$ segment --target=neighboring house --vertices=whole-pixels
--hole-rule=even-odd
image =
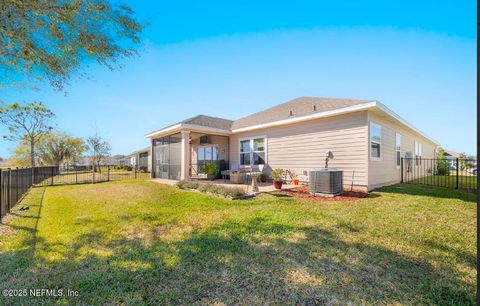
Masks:
[[[445,158],[448,162],[450,167],[456,167],[456,161],[458,157],[459,159],[460,154],[457,152],[450,150],[446,150],[445,148],[444,152],[444,156]]]
[[[330,166],[344,171],[344,185],[365,190],[400,182],[400,171],[401,157],[434,158],[437,143],[383,105],[377,101],[307,97],[301,97],[234,121],[215,117],[200,115],[150,133],[144,136],[152,140],[152,178],[187,179],[201,171],[201,166],[210,161],[218,162],[226,168],[234,169],[252,165],[253,169],[261,164],[265,165],[264,171],[268,172],[275,168],[292,169],[301,174],[300,179],[304,181],[308,180],[308,171],[324,167],[325,151],[332,151],[335,157],[329,162]]]
[[[128,155],[123,158],[122,163],[123,164],[132,166],[134,169],[138,170],[149,171],[150,173],[152,166],[151,151],[151,147],[146,147],[146,148],[139,150],[135,151]]]

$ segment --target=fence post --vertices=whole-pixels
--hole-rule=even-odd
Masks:
[[[456,189],[460,188],[459,187],[459,158],[456,158]]]
[[[8,168],[8,178],[7,195],[7,212],[10,212],[11,200],[11,168]]]
[[[134,167],[134,177],[136,180],[137,176],[136,167]]]
[[[107,165],[107,181],[111,180],[110,179],[110,167],[111,166]]]
[[[16,167],[16,187],[15,185],[16,189],[16,199],[18,202],[19,196],[19,169],[20,168]]]
[[[404,173],[403,175],[404,167],[404,159],[402,156],[401,161],[401,183],[405,182],[404,181]]]
[[[54,184],[53,179],[54,181],[54,168],[52,165],[51,170],[51,186],[55,185]]]
[[[1,225],[2,215],[2,207],[3,193],[4,195],[3,188],[3,184],[2,180],[3,176],[2,169],[0,169],[0,223]]]

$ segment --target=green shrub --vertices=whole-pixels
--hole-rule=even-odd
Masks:
[[[219,172],[219,165],[217,163],[209,162],[211,163],[207,163],[204,167],[203,165],[203,172],[210,175],[217,175]]]
[[[220,196],[227,197],[235,197],[245,195],[245,191],[242,189],[237,187],[233,188],[218,185],[210,184],[203,184],[195,182],[187,181],[177,181],[176,186],[180,189],[195,189],[203,193],[209,193]]]
[[[205,193],[208,191],[210,184],[199,184],[198,188],[196,189],[199,191]]]
[[[130,165],[118,165],[113,168],[116,170],[121,170],[132,171],[133,169],[134,168]]]
[[[283,181],[285,173],[285,170],[278,168],[273,170],[272,169],[271,175],[274,181],[279,182],[279,181]]]
[[[448,175],[450,174],[448,161],[446,160],[444,156],[444,151],[441,147],[437,149],[436,156],[436,175]]]
[[[199,186],[200,185],[196,182],[184,181],[178,181],[176,184],[177,187],[181,189],[197,189]]]

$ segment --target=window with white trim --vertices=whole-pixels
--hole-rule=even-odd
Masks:
[[[395,151],[396,167],[400,167],[401,165],[401,145],[402,135],[398,133],[396,133],[395,136]]]
[[[264,165],[266,156],[266,139],[263,137],[256,137],[256,138],[241,140],[240,143],[240,165]]]
[[[240,142],[240,165],[250,165],[250,140],[243,140],[241,141]]]
[[[421,166],[422,160],[421,162],[422,156],[422,146],[420,142],[415,141],[415,148],[414,146],[415,152],[415,165],[417,166]]]
[[[377,159],[377,160],[381,158],[381,126],[372,122],[370,122],[370,158],[373,160]]]

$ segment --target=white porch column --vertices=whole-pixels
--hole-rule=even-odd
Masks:
[[[190,157],[191,155],[189,139],[190,137],[190,131],[181,131],[181,180],[184,180],[189,178],[190,163]]]

